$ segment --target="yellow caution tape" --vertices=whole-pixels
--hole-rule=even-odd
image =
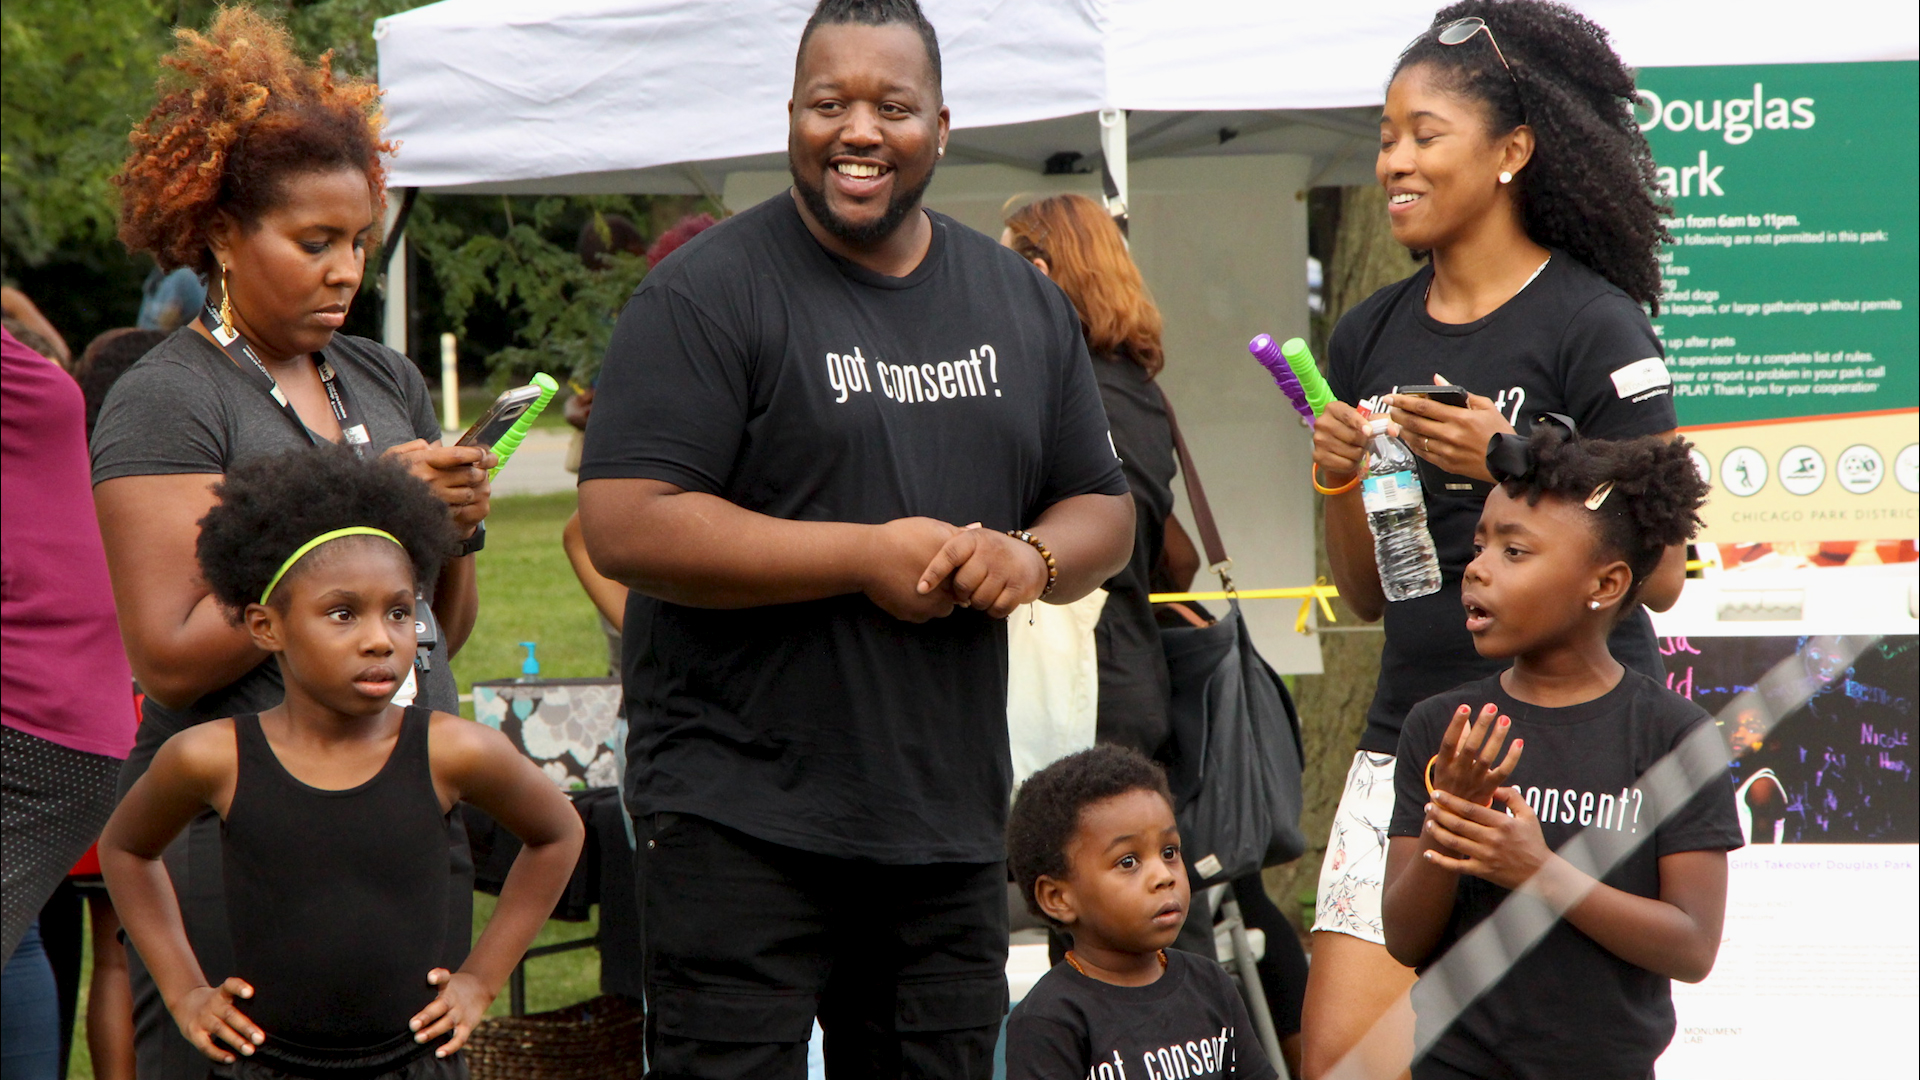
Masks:
[[[1338,589],[1320,578],[1315,585],[1289,588],[1149,594],[1150,603],[1159,603],[1238,599],[1298,599],[1302,601],[1295,625],[1296,633],[1308,634],[1307,619],[1313,605],[1317,601],[1328,623],[1338,621],[1328,599],[1339,596]]]

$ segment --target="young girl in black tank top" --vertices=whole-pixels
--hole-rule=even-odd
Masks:
[[[216,490],[222,500],[202,521],[196,556],[213,594],[278,662],[286,682],[286,701],[270,711],[202,724],[170,738],[118,808],[99,844],[103,871],[127,929],[184,1035],[216,1064],[215,1076],[268,1080],[284,1076],[425,1080],[466,1076],[460,1049],[563,891],[581,848],[583,827],[567,799],[497,732],[452,715],[391,704],[417,649],[412,597],[454,544],[444,509],[423,483],[386,461],[362,461],[345,449],[324,449],[235,467]],[[465,798],[520,836],[525,845],[506,882],[495,917],[463,963],[443,955],[448,903],[446,816]],[[234,969],[212,984],[189,945],[161,852],[205,806],[221,814],[226,898],[234,945]]]

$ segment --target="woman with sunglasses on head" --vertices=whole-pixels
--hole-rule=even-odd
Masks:
[[[1386,620],[1381,673],[1333,826],[1321,878],[1304,1023],[1305,1075],[1312,1080],[1357,1049],[1381,1076],[1406,1069],[1412,1050],[1412,1014],[1403,997],[1415,979],[1386,950],[1381,922],[1381,894],[1400,724],[1414,704],[1461,682],[1490,676],[1499,664],[1478,656],[1465,626],[1460,577],[1473,556],[1472,533],[1492,483],[1484,461],[1492,435],[1527,430],[1545,412],[1568,414],[1586,436],[1613,439],[1672,434],[1677,425],[1663,353],[1646,314],[1659,300],[1658,248],[1666,239],[1650,150],[1631,115],[1634,81],[1599,27],[1565,6],[1535,0],[1469,0],[1442,10],[1395,64],[1381,120],[1376,176],[1387,192],[1394,237],[1427,261],[1414,276],[1381,290],[1346,314],[1330,339],[1328,379],[1336,397],[1314,432],[1316,487],[1326,494],[1326,543],[1341,596],[1362,618]],[[1384,599],[1359,486],[1364,465],[1365,421],[1354,406],[1369,401],[1420,459],[1426,509],[1443,576],[1438,593],[1393,603]],[[1664,674],[1649,618],[1639,609],[1620,619],[1609,646],[1621,663],[1660,680]],[[1675,546],[1640,593],[1639,604],[1662,611],[1678,597],[1685,549]],[[1395,388],[1437,384],[1465,387],[1465,407]]]
[[[285,696],[279,667],[223,609],[193,567],[200,520],[216,503],[213,487],[236,465],[297,448],[343,443],[363,455],[397,458],[444,502],[461,542],[423,593],[423,646],[395,700],[457,712],[457,692],[447,663],[473,626],[478,606],[472,555],[483,540],[493,454],[477,448],[444,446],[423,376],[406,357],[365,339],[340,334],[380,226],[385,176],[377,86],[334,77],[325,58],[313,65],[296,54],[285,28],[249,8],[222,8],[207,35],[181,28],[154,109],[131,133],[132,152],[116,181],[124,193],[119,234],[130,251],[151,253],[163,269],[192,268],[208,282],[208,307],[149,352],[114,385],[95,424],[91,450],[95,501],[120,623],[132,670],[146,696],[136,745],[119,780],[124,794],[171,735],[214,718],[271,709]],[[167,862],[191,946],[207,970],[231,970],[232,950],[222,889],[220,820],[208,812],[168,849]],[[175,1028],[150,976],[130,949],[139,1075],[148,1080],[202,1080],[208,1064]],[[456,969],[470,944],[471,866],[463,828],[449,817],[451,882],[444,962]]]

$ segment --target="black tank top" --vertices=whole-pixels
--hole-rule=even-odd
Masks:
[[[238,1005],[268,1036],[255,1057],[297,1074],[335,1076],[388,1071],[431,1048],[414,1042],[407,1022],[437,995],[426,975],[441,963],[449,900],[448,828],[429,769],[429,710],[407,707],[395,747],[379,773],[358,787],[336,791],[313,788],[293,777],[276,758],[255,715],[235,716],[238,762],[235,792],[222,829],[225,887],[237,974],[253,986],[256,995]]]

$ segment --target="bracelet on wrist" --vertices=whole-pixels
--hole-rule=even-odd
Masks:
[[[486,525],[484,521],[477,524],[472,534],[460,542],[453,554],[454,558],[466,557],[478,552],[484,548],[486,541]]]
[[[1337,487],[1327,487],[1321,483],[1319,475],[1319,467],[1316,462],[1310,468],[1310,479],[1316,492],[1329,496],[1344,494],[1353,490],[1362,482],[1363,474],[1357,470],[1350,480]]]
[[[1425,774],[1425,784],[1427,793],[1430,799],[1434,796],[1435,790],[1433,779],[1433,772],[1438,760],[1438,755],[1434,754],[1426,765]],[[1487,802],[1481,805],[1491,806],[1494,798],[1490,796]]]
[[[1045,585],[1038,598],[1046,598],[1054,589],[1059,574],[1056,561],[1047,545],[1033,534],[1024,530],[1007,530],[1006,534],[1031,546],[1041,555],[1046,568],[1047,577]]]

